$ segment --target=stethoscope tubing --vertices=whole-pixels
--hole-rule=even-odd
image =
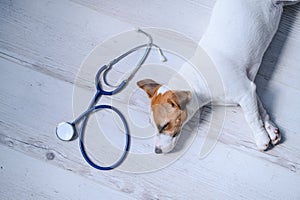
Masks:
[[[151,44],[146,44],[140,45],[136,47],[131,49],[120,56],[111,61],[107,66],[107,68],[103,70],[103,80],[106,85],[112,87],[118,87],[111,84],[107,81],[107,74],[111,69],[113,65],[114,65],[127,56],[136,51],[145,47],[147,47],[147,48],[143,56],[143,57],[137,65],[137,66],[131,73],[130,77],[123,81],[127,82],[130,80],[143,64],[148,56],[152,47],[152,46],[157,48],[162,56],[163,57],[163,61],[165,61],[167,60],[165,56],[163,55],[162,51],[159,46],[153,43],[149,43]],[[102,73],[100,71],[100,73],[99,75]],[[99,78],[99,76],[97,77]]]
[[[97,91],[92,100],[87,110],[81,114],[78,118],[73,121],[72,124],[76,130],[76,124],[82,121],[79,133],[79,144],[81,153],[83,157],[88,164],[96,169],[101,170],[111,170],[119,166],[125,159],[129,151],[130,145],[130,137],[129,128],[127,122],[125,118],[119,110],[112,106],[108,105],[100,105],[94,106],[99,100],[102,95],[111,96],[118,93],[125,87],[127,83],[140,67],[145,61],[151,49],[152,43],[149,44],[141,45],[132,49],[118,57],[118,58],[113,60],[109,65],[105,65],[99,69],[95,77],[95,86]],[[84,143],[84,139],[85,129],[88,118],[91,113],[104,109],[109,109],[117,113],[121,120],[125,129],[125,133],[126,137],[125,146],[123,152],[121,156],[115,163],[110,166],[105,167],[95,164],[89,157],[86,151]],[[145,53],[143,57],[138,64],[136,68],[132,71],[131,76],[124,80],[114,89],[110,91],[107,91],[102,88],[101,81],[101,75],[103,72],[103,79],[105,84],[111,86],[111,85],[107,83],[106,77],[107,73],[111,68],[115,64],[128,55],[136,51],[141,48],[146,47],[144,46],[148,46]]]
[[[87,110],[80,115],[77,119],[72,122],[72,124],[75,128],[76,130],[76,124],[77,124],[81,121],[79,132],[79,144],[81,153],[83,157],[88,164],[96,169],[101,170],[111,170],[119,166],[125,159],[129,151],[130,147],[130,134],[128,125],[126,120],[122,113],[116,108],[110,105],[95,105],[98,101],[102,95],[111,95],[115,94],[119,92],[125,87],[125,83],[121,83],[115,90],[111,91],[106,91],[101,88],[100,83],[96,83],[97,89],[97,91],[92,100]],[[91,113],[99,111],[104,109],[108,109],[113,111],[118,115],[122,122],[125,130],[125,146],[123,152],[121,156],[115,163],[110,166],[101,166],[94,163],[89,157],[86,151],[84,143],[85,128],[89,117]],[[103,72],[103,70],[105,70],[107,66],[106,65],[99,69],[97,76]]]
[[[80,150],[82,154],[83,157],[88,164],[96,169],[101,170],[111,170],[117,167],[124,161],[128,154],[130,147],[130,139],[129,128],[127,122],[125,118],[119,110],[112,106],[108,105],[97,105],[87,110],[86,114],[83,119],[80,130],[79,138],[79,142]],[[115,112],[120,118],[123,124],[125,131],[125,144],[122,155],[121,156],[115,163],[110,166],[101,166],[94,163],[89,157],[86,151],[84,143],[84,131],[89,115],[91,112],[95,112],[104,109],[109,109]]]

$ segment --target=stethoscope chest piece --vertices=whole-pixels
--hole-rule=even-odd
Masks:
[[[64,141],[68,141],[72,140],[72,139],[75,135],[75,130],[74,126],[70,123],[66,122],[62,122],[58,124],[56,128],[56,134],[59,139]]]

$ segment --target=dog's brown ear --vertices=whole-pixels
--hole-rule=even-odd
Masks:
[[[152,98],[157,88],[157,87],[162,86],[154,81],[155,80],[149,79],[143,79],[145,80],[141,80],[137,82],[137,85],[146,92],[149,98]]]
[[[186,108],[187,103],[191,100],[192,96],[191,92],[189,91],[175,91],[173,96],[172,99],[182,111],[183,110]]]

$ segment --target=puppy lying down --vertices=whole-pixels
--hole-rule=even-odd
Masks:
[[[256,93],[256,87],[254,80],[262,60],[262,58],[276,31],[280,20],[284,5],[298,3],[300,0],[289,0],[285,1],[275,0],[217,0],[214,7],[208,28],[199,43],[199,47],[194,56],[194,59],[201,58],[203,53],[208,55],[213,63],[216,70],[212,72],[222,80],[223,88],[223,92],[215,92],[212,96],[201,81],[187,65],[183,65],[180,74],[191,83],[194,91],[189,91],[183,86],[175,81],[169,81],[167,85],[162,85],[150,79],[141,80],[136,84],[145,91],[151,100],[152,117],[158,132],[155,137],[155,153],[168,153],[174,148],[180,135],[181,130],[184,125],[196,112],[200,108],[209,103],[227,105],[239,105],[243,109],[246,120],[252,130],[258,150],[266,150],[271,142],[274,145],[279,144],[281,137],[279,130],[271,120],[268,114]]]

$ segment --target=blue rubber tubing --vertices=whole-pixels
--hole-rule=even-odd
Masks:
[[[125,118],[119,110],[112,106],[108,105],[100,105],[90,108],[88,111],[82,122],[81,129],[80,127],[79,140],[80,150],[83,157],[88,164],[94,168],[100,170],[111,170],[116,168],[117,167],[124,161],[128,154],[130,147],[130,135],[128,126],[127,122]],[[104,109],[109,109],[115,112],[120,118],[122,122],[125,129],[125,137],[126,139],[125,144],[122,155],[121,156],[115,163],[109,166],[102,166],[98,165],[91,160],[88,155],[86,151],[83,139],[84,137],[84,130],[90,113],[102,110]]]

